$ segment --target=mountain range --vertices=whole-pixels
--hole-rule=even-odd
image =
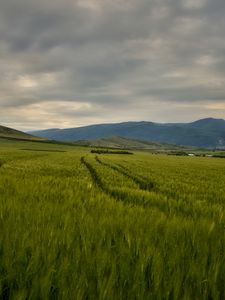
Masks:
[[[28,132],[36,136],[53,140],[64,141],[93,140],[103,139],[115,136],[131,139],[135,139],[161,143],[166,143],[178,145],[211,148],[225,148],[225,120],[223,119],[206,118],[189,123],[158,123],[142,121],[140,122],[128,122],[109,124],[100,124],[74,128],[62,129],[57,129],[59,128]]]

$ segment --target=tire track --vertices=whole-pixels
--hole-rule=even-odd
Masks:
[[[127,172],[129,173],[131,171],[129,169],[121,164],[117,163],[117,167],[118,166],[122,169],[123,169]],[[137,177],[144,182],[149,182],[149,180],[145,177],[141,175],[137,175],[136,177]],[[151,183],[154,185],[155,185],[153,182]]]
[[[137,197],[134,197],[131,193],[130,195],[126,192],[122,190],[118,189],[111,189],[106,185],[105,185],[101,179],[101,178],[92,165],[92,164],[85,160],[85,157],[81,157],[81,162],[88,170],[90,174],[95,185],[101,190],[108,195],[112,197],[117,200],[133,204],[136,203],[137,205]]]
[[[91,163],[88,162],[85,158],[86,157],[81,157],[80,161],[87,169],[88,170],[95,185],[97,187],[103,192],[117,201],[121,201],[125,203],[125,204],[134,205],[145,207],[147,206],[150,207],[157,209],[164,213],[168,214],[168,212],[170,209],[167,204],[168,204],[168,201],[164,199],[160,201],[159,201],[155,199],[147,199],[145,196],[147,195],[137,195],[137,193],[140,193],[140,190],[130,190],[130,193],[124,190],[118,189],[111,189],[106,185],[105,185],[101,179],[101,178]]]
[[[90,174],[95,185],[101,189],[103,191],[107,193],[108,193],[108,191],[106,187],[104,185],[100,177],[97,173],[93,166],[88,162],[86,161],[84,157],[81,157],[81,160],[80,160],[83,165],[87,168]]]
[[[173,199],[167,195],[160,192],[150,191],[145,190],[145,191],[130,189],[125,190],[121,189],[111,189],[105,184],[103,182],[101,178],[91,163],[90,163],[82,156],[80,162],[86,167],[90,174],[95,185],[104,193],[111,197],[117,201],[121,201],[129,205],[146,207],[156,209],[163,213],[168,217],[175,214],[175,215],[195,218],[195,215],[201,214],[202,212],[198,207],[198,209],[192,205],[183,206],[179,199]],[[146,192],[149,192],[149,196],[147,196]]]
[[[123,167],[124,166],[118,165],[113,165],[106,163],[101,160],[100,160],[98,156],[95,157],[95,158],[98,163],[102,165],[112,169],[112,170],[116,171],[121,174],[132,180],[132,181],[138,185],[141,190],[149,191],[153,191],[153,190],[155,187],[154,183],[150,181],[148,182],[145,181],[139,177],[135,176],[130,174],[128,169]]]

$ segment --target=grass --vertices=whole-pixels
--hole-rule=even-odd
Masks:
[[[90,153],[88,148],[74,147],[68,145],[28,142],[5,141],[0,141],[0,299],[157,299],[225,299],[225,214],[225,194],[224,190],[225,174],[225,166],[219,158],[195,157],[184,157],[153,155],[146,152],[137,152],[133,155],[110,154],[98,156]]]

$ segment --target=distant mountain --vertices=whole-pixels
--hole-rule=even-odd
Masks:
[[[3,126],[0,125],[0,138],[18,139],[21,140],[43,140],[43,138],[33,136],[30,134],[10,128]]]
[[[164,124],[149,122],[130,122],[110,124],[106,124],[92,125],[83,127],[64,129],[52,129],[30,132],[33,134],[40,137],[56,140],[63,141],[92,140],[102,139],[113,136],[118,136],[133,139],[143,140],[155,142],[161,142],[179,145],[212,148],[218,147],[225,148],[225,120],[221,119],[206,118],[206,119],[199,120],[191,123],[168,123]]]

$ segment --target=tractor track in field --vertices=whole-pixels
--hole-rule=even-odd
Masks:
[[[130,170],[121,164],[118,163],[113,165],[106,163],[101,160],[100,160],[98,156],[95,157],[95,158],[97,162],[103,165],[104,166],[112,169],[132,180],[133,180],[133,182],[137,184],[141,190],[147,191],[149,192],[153,192],[164,195],[164,196],[168,196],[168,192],[161,191],[156,187],[154,182],[148,180],[148,179],[141,176],[132,175],[130,174]]]
[[[130,195],[126,192],[122,191],[118,189],[111,189],[106,186],[102,181],[101,178],[94,167],[93,166],[93,165],[86,160],[85,157],[81,157],[80,162],[86,167],[90,174],[94,183],[101,191],[110,196],[116,200],[122,201],[131,204],[142,205],[145,203],[136,203],[135,198],[132,194]]]
[[[117,163],[116,165],[122,169],[129,173],[131,171],[129,169],[121,164]],[[139,175],[136,175],[138,176],[134,176],[136,177],[143,181],[144,182],[149,182],[149,180],[143,176]],[[151,184],[155,186],[156,185],[152,182],[150,183],[153,183]]]
[[[143,197],[139,197],[132,192],[132,189],[130,194],[125,191],[118,189],[111,189],[106,185],[103,182],[101,178],[96,170],[91,163],[90,163],[86,160],[84,156],[82,156],[80,160],[82,165],[84,165],[89,172],[91,176],[92,180],[96,187],[97,187],[104,193],[108,195],[117,201],[120,201],[130,205],[135,205],[144,207],[148,206],[159,210],[164,213],[168,213],[164,201],[163,203],[154,201],[153,202],[145,199]]]
[[[157,199],[152,198],[146,199],[140,193],[140,197],[136,194],[130,188],[130,193],[127,192],[120,189],[113,188],[113,189],[109,188],[102,180],[100,176],[92,164],[86,160],[84,156],[80,160],[82,165],[84,165],[89,172],[91,176],[92,180],[96,187],[100,189],[104,193],[117,201],[120,201],[126,204],[145,207],[154,208],[160,211],[168,216],[170,215],[172,211],[179,212],[179,214],[183,215],[187,217],[193,214],[193,208],[191,207],[183,209],[178,204],[177,200],[165,197],[167,196],[163,193],[150,190],[145,190],[142,192],[152,192],[157,195],[161,195],[160,194],[166,198]],[[137,189],[137,191],[141,192],[141,189]]]
[[[88,162],[87,163],[87,159],[86,161],[83,155],[80,160],[83,165],[87,168],[90,174],[95,185],[100,188],[100,189],[106,193],[108,193],[108,192],[103,183],[100,177],[93,166]]]
[[[155,187],[153,182],[149,181],[145,181],[139,177],[134,175],[132,175],[130,174],[128,169],[120,165],[113,165],[106,163],[101,160],[100,160],[98,156],[96,156],[95,159],[98,163],[106,167],[110,168],[115,171],[116,171],[121,174],[132,180],[133,182],[139,186],[139,189],[147,191],[153,191],[154,187]]]

